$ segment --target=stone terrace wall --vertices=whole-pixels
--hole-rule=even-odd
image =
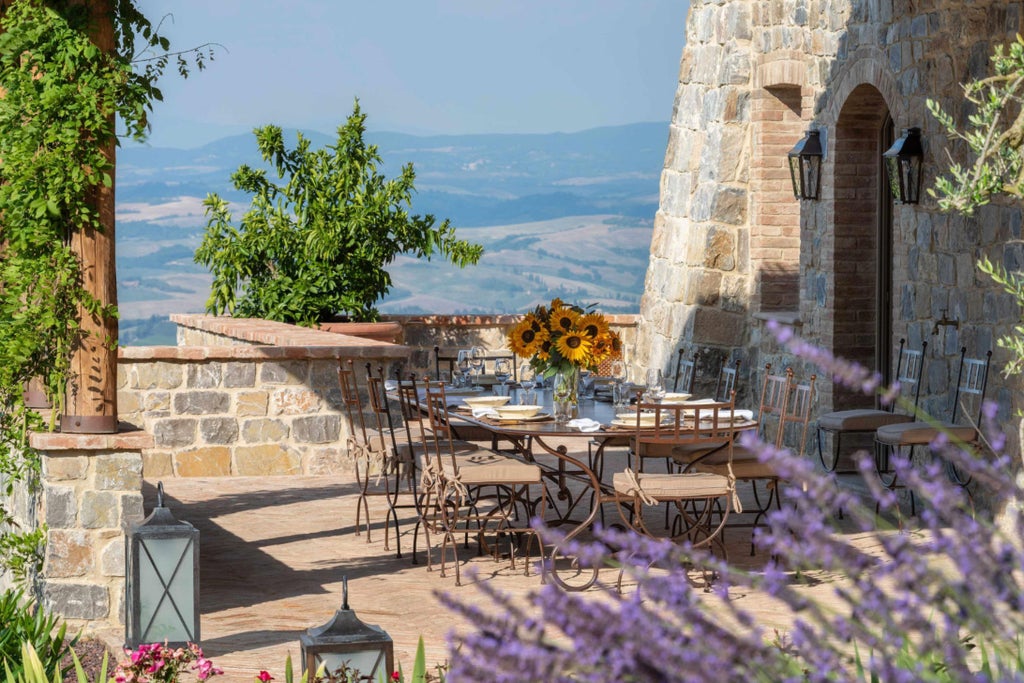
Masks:
[[[393,316],[386,316],[387,320],[399,322],[404,329],[404,344],[412,349],[407,366],[403,368],[402,373],[409,373],[434,375],[434,347],[439,346],[443,353],[479,345],[492,354],[509,353],[506,338],[507,331],[522,319],[521,315],[429,316]],[[639,315],[606,315],[612,328],[622,338],[628,361],[634,357]]]
[[[175,314],[171,319],[179,325],[179,347],[128,347],[121,350],[118,377],[119,417],[153,434],[155,444],[143,452],[143,474],[149,479],[172,476],[252,476],[331,473],[347,467],[344,445],[349,434],[337,376],[338,363],[353,358],[361,386],[365,382],[362,366],[367,360],[375,366],[404,360],[410,350],[401,346],[264,321]]]

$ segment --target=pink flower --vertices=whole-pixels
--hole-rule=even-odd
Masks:
[[[401,677],[399,672],[397,671],[393,671],[391,675],[391,680],[396,682],[400,681]]]
[[[274,680],[272,676],[266,670],[262,670],[257,674],[256,679],[262,683],[267,683],[272,680]]]

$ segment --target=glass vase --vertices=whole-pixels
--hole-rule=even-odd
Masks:
[[[580,373],[578,368],[572,367],[571,369],[557,372],[554,376],[552,385],[553,395],[553,413],[557,422],[564,423],[579,416],[579,385]]]

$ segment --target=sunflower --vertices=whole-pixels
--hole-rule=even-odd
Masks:
[[[552,332],[567,332],[577,328],[580,317],[577,312],[567,307],[561,306],[552,309],[550,319],[550,325]]]
[[[539,351],[541,343],[549,337],[546,329],[539,325],[534,317],[528,315],[525,319],[513,327],[508,336],[509,345],[513,353],[521,357],[531,357]]]
[[[553,344],[552,340],[549,338],[545,338],[540,344],[535,356],[538,360],[546,362],[550,359],[550,354]]]
[[[594,340],[608,335],[609,331],[609,325],[604,316],[598,313],[590,313],[581,316],[577,324],[577,329],[581,330],[585,335]]]
[[[591,339],[582,332],[576,329],[570,329],[559,336],[555,342],[556,348],[560,355],[571,363],[577,363],[583,366],[589,366],[591,363],[591,353],[592,343]]]
[[[607,359],[612,357],[613,351],[612,339],[610,335],[604,334],[596,337],[593,342],[592,349],[593,362],[597,364]]]

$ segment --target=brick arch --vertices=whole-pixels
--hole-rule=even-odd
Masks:
[[[887,65],[887,59],[884,53],[875,46],[866,46],[858,49],[837,71],[832,77],[817,106],[819,114],[817,118],[831,131],[837,123],[841,113],[854,91],[865,85],[869,85],[879,92],[887,109],[895,120],[900,120],[905,109],[904,100],[900,95],[897,84]]]
[[[755,89],[752,96],[752,140],[751,185],[758,188],[751,201],[750,262],[754,278],[751,306],[755,312],[797,312],[800,305],[800,205],[793,195],[787,160],[789,149],[804,136],[813,100],[813,90],[806,86],[807,65],[801,55],[785,53],[759,64],[755,72]]]
[[[832,224],[825,229],[832,231],[832,298],[827,305],[832,308],[832,351],[838,355],[879,371],[879,329],[888,329],[889,309],[881,310],[879,275],[892,265],[880,263],[880,255],[889,254],[880,236],[889,234],[882,224],[889,221],[882,200],[887,201],[881,176],[882,170],[883,136],[890,114],[885,97],[873,84],[863,82],[849,90],[835,120],[832,147]],[[843,408],[872,403],[873,399],[856,391],[844,392],[837,388],[833,407]]]

